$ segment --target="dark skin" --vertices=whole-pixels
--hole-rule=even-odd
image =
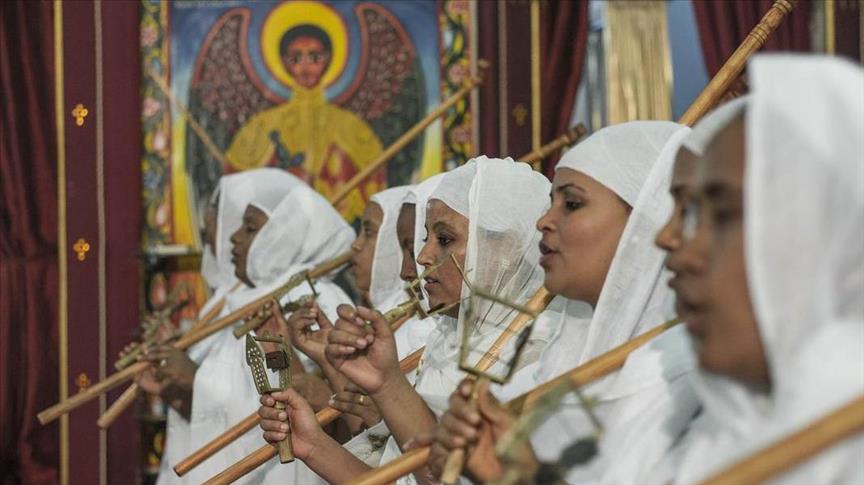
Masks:
[[[744,120],[741,116],[720,132],[706,149],[698,187],[699,201],[699,223],[693,240],[707,245],[709,258],[705,279],[706,297],[704,301],[695,301],[686,291],[682,293],[688,330],[697,342],[700,365],[709,372],[725,375],[758,388],[770,387],[770,375],[767,361],[749,293],[745,260],[743,210],[744,205],[743,192],[745,161],[744,136]]]
[[[204,216],[203,223],[204,221],[203,233],[204,239],[211,249],[211,250],[215,250],[216,244],[217,222],[218,211],[215,203],[207,206]]]
[[[361,222],[361,229],[351,247],[353,264],[351,269],[355,278],[355,284],[362,293],[365,299],[369,302],[369,293],[371,285],[372,267],[379,230],[384,216],[382,208],[376,202],[370,202],[366,207]]]
[[[282,58],[285,67],[299,85],[307,89],[311,89],[317,86],[330,64],[331,54],[320,40],[309,36],[301,36],[291,42]]]
[[[268,217],[263,211],[252,205],[248,205],[244,213],[240,227],[232,234],[230,240],[232,244],[232,263],[235,267],[235,275],[244,283],[251,288],[255,286],[249,279],[247,273],[247,259],[250,248],[255,237],[262,227],[266,224]]]
[[[407,283],[413,281],[418,277],[414,252],[415,238],[414,232],[416,213],[416,204],[403,204],[398,215],[396,229],[397,235],[402,253],[402,264],[400,274],[400,278]]]
[[[426,217],[426,225],[427,236],[421,251],[417,256],[417,262],[427,270],[440,262],[445,262],[424,279],[424,288],[429,296],[429,306],[433,309],[456,303],[460,300],[463,280],[459,270],[450,260],[452,254],[460,267],[464,267],[465,256],[468,238],[468,219],[438,200],[429,201]],[[444,313],[454,318],[458,318],[459,304]]]

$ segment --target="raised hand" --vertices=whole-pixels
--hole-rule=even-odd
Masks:
[[[286,323],[289,329],[294,346],[314,361],[320,366],[327,362],[325,354],[327,338],[333,326],[316,302],[311,301],[308,305],[292,313]],[[310,328],[317,323],[319,327],[317,331]]]
[[[450,450],[467,447],[467,471],[476,481],[485,482],[497,479],[503,475],[504,467],[495,452],[495,445],[513,425],[515,420],[490,392],[488,382],[480,383],[476,404],[471,402],[471,395],[475,384],[473,380],[465,379],[450,397],[450,408],[444,415],[434,433],[435,437],[430,462],[430,468],[435,475],[439,476]],[[517,453],[521,468],[525,470],[537,467],[537,461],[529,444]]]
[[[377,393],[388,379],[397,379],[402,376],[397,357],[395,340],[388,324],[380,313],[364,307],[353,308],[349,305],[340,305],[337,310],[339,317],[333,330],[329,333],[326,354],[329,363],[368,394]],[[371,324],[371,330],[366,328],[367,321]]]
[[[171,345],[165,344],[157,344],[146,349],[140,359],[150,362],[152,366],[149,373],[145,372],[139,383],[145,391],[160,395],[166,388],[175,387],[191,392],[194,385],[194,378],[197,371],[197,365],[189,358],[185,352]],[[152,377],[155,382],[152,386],[150,382],[145,382]]]
[[[261,396],[260,401],[262,405],[259,409],[260,425],[264,439],[270,443],[277,443],[287,438],[290,428],[293,448],[295,456],[302,460],[308,459],[327,437],[319,425],[312,409],[306,400],[292,388],[267,395]],[[280,410],[275,407],[277,400],[286,404],[286,409]]]

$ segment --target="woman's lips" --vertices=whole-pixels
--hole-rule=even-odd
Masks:
[[[541,253],[541,257],[539,263],[544,269],[549,269],[550,265],[550,261],[558,252],[552,249],[542,241],[539,244],[539,249]]]

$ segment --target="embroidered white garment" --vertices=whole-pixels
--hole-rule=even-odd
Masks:
[[[547,179],[523,163],[506,160],[479,157],[445,174],[428,199],[442,202],[468,219],[469,227],[464,269],[472,285],[511,301],[524,304],[542,285],[543,273],[539,265],[539,233],[535,227],[536,221],[548,207],[550,185]],[[459,369],[459,350],[462,338],[461,330],[467,319],[467,304],[462,304],[459,319],[443,316],[429,338],[415,387],[432,411],[439,416],[446,410],[448,397],[466,374]],[[471,351],[467,361],[475,365],[515,316],[515,312],[498,305],[482,303],[474,303],[487,316],[481,325],[471,324]],[[548,339],[552,329],[535,327],[528,341],[522,362],[526,363],[537,358],[539,351]],[[516,337],[510,339],[500,358],[489,370],[495,374],[504,374],[503,369],[510,364],[516,341]],[[381,463],[388,461],[399,454],[399,447],[391,437]],[[470,297],[470,290],[463,283],[462,298]],[[414,477],[404,477],[399,483],[413,483]]]
[[[696,483],[819,418],[864,392],[864,221],[864,73],[859,66],[835,58],[785,55],[758,55],[747,67],[753,90],[746,112],[745,145],[746,157],[744,201],[745,248],[748,285],[772,380],[770,395],[751,396],[749,404],[762,412],[728,420],[712,419],[719,407],[707,400],[703,426],[693,427],[674,481],[678,483]],[[773,478],[776,483],[860,483],[864,478],[864,438],[860,434]],[[743,385],[730,381],[727,390],[742,389]],[[804,189],[808,197],[789,196]]]
[[[279,184],[281,192],[263,194],[258,190],[249,202],[268,215],[268,221],[259,231],[252,243],[247,258],[247,273],[256,286],[231,293],[226,299],[228,310],[235,310],[252,300],[275,289],[292,275],[348,251],[353,234],[350,228],[323,198],[289,174],[276,170],[291,179]],[[197,449],[258,409],[258,394],[245,359],[245,341],[234,337],[229,329],[219,334],[213,349],[196,374],[191,422],[192,448]],[[259,429],[253,429],[190,472],[187,483],[201,483],[265,444]],[[320,479],[299,461],[283,465],[274,459],[244,477],[237,483],[321,483]],[[326,315],[334,321],[336,305],[351,302],[341,289],[325,277],[315,281],[319,304]],[[312,290],[305,283],[288,293],[282,303],[310,294]]]
[[[512,397],[583,364],[671,318],[671,293],[666,284],[669,275],[663,270],[664,253],[653,245],[655,235],[669,217],[672,204],[668,191],[674,157],[689,129],[670,122],[629,122],[600,130],[564,155],[556,170],[575,170],[588,175],[614,192],[633,208],[619,242],[594,313],[582,302],[569,301],[560,328],[530,376],[525,369],[514,389],[506,389],[507,397]],[[632,483],[641,471],[659,459],[680,433],[694,412],[696,404],[684,377],[694,366],[686,334],[680,327],[665,333],[631,354],[622,369],[588,387],[583,391],[597,402],[595,410],[604,427],[598,455],[587,466],[575,467],[562,463],[568,469],[567,482]],[[530,439],[540,460],[558,462],[563,451],[576,440],[593,436],[595,429],[573,395],[564,399],[562,407],[537,429]]]

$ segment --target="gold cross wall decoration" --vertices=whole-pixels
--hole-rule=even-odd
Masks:
[[[79,238],[73,246],[73,249],[77,255],[77,259],[80,261],[84,261],[86,258],[87,251],[88,253],[91,248],[90,245],[84,238]]]
[[[75,118],[75,124],[80,127],[84,125],[85,118],[89,115],[89,111],[84,105],[79,103],[74,108],[71,113],[72,117]]]

